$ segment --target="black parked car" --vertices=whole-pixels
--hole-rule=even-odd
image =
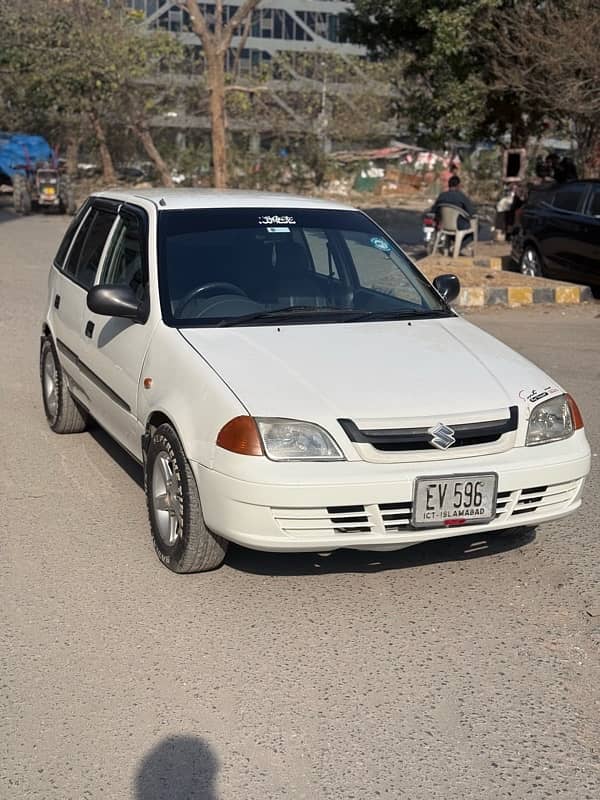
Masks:
[[[600,180],[583,180],[537,187],[531,190],[527,201],[521,210],[518,227],[513,235],[512,256],[523,274],[549,277],[591,286],[597,294],[600,290]]]

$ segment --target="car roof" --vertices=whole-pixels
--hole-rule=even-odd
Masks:
[[[313,208],[336,210],[357,210],[350,206],[330,201],[281,193],[273,193],[253,191],[209,189],[171,188],[139,189],[127,189],[108,190],[95,193],[91,196],[113,199],[133,203],[142,199],[152,202],[159,211],[176,210],[258,207],[265,208]]]

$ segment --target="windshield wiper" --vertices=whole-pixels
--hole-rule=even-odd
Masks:
[[[384,311],[369,311],[357,312],[361,315],[351,321],[364,321],[368,320],[377,321],[384,321],[405,320],[417,317],[435,318],[440,317],[453,316],[452,312],[445,309],[427,309],[417,308],[415,309],[407,309],[394,311],[390,310]]]
[[[291,306],[270,310],[265,310],[241,316],[221,320],[216,327],[225,327],[229,326],[242,325],[249,322],[298,316],[326,316],[331,315],[347,317],[348,315],[351,319],[363,317],[364,312],[346,307],[335,307],[329,306],[321,307],[305,305],[300,305],[296,306]]]

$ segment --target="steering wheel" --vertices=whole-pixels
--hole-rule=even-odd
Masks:
[[[179,304],[178,315],[183,316],[182,311],[192,300],[204,295],[223,294],[233,294],[245,297],[249,297],[241,288],[233,284],[225,282],[211,282],[195,288],[188,292]]]

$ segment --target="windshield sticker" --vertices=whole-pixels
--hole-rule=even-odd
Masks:
[[[258,224],[263,225],[271,226],[273,225],[278,226],[295,225],[296,221],[292,216],[265,215],[258,218]]]
[[[541,390],[535,389],[524,389],[519,392],[519,397],[529,403],[535,403],[542,399],[555,395],[561,391],[558,387],[548,386]]]
[[[290,228],[286,226],[280,226],[278,227],[267,227],[267,232],[270,233],[290,233]]]
[[[371,245],[377,249],[387,253],[391,252],[391,247],[387,241],[382,238],[378,237],[374,237],[370,239]]]

